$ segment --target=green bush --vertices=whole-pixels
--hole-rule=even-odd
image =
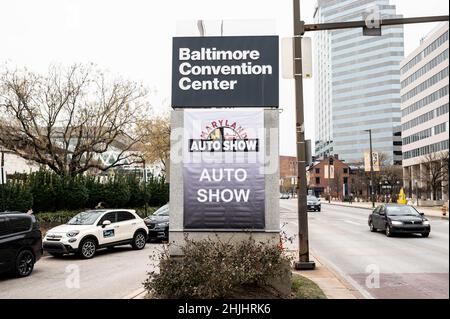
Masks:
[[[236,291],[246,287],[267,287],[270,280],[276,278],[281,277],[289,266],[289,260],[283,254],[277,246],[256,242],[252,239],[233,244],[229,242],[214,241],[209,239],[201,241],[193,241],[186,238],[186,244],[182,247],[183,257],[177,259],[171,258],[167,252],[161,256],[159,265],[160,269],[159,273],[153,272],[149,273],[149,277],[144,285],[148,292],[162,298],[193,299],[228,298]]]
[[[28,210],[32,205],[34,212],[48,212],[64,210],[82,210],[88,208],[95,208],[101,201],[106,208],[132,208],[148,206],[159,207],[166,204],[169,199],[169,188],[163,177],[153,177],[144,185],[139,176],[133,175],[110,177],[103,181],[98,177],[87,176],[69,177],[60,176],[49,171],[44,170],[30,174],[15,174],[9,177],[7,182],[4,186],[4,198],[0,199],[1,209]]]
[[[68,211],[46,212],[40,212],[36,214],[35,215],[39,223],[45,223],[58,225],[67,223],[69,220],[80,212],[79,210],[75,211]]]
[[[33,197],[28,188],[19,182],[14,182],[3,185],[0,185],[0,191],[1,195],[0,200],[0,209],[7,211],[18,211],[25,212],[33,206]]]

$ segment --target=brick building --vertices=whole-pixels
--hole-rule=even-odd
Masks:
[[[280,192],[286,192],[292,194],[296,192],[297,182],[297,158],[290,156],[280,156]]]
[[[321,159],[321,160],[309,168],[308,175],[309,175],[308,184],[308,189],[317,196],[326,196],[331,192],[332,198],[344,199],[345,197],[349,195],[351,187],[351,177],[350,179],[351,170],[348,165],[339,159],[338,155],[330,157],[332,163],[329,168],[329,158]]]

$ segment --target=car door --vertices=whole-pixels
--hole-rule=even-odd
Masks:
[[[127,211],[121,211],[117,212],[117,234],[118,238],[120,241],[124,240],[128,240],[133,238],[137,223],[136,217],[131,213]]]
[[[376,228],[380,230],[385,230],[386,222],[386,206],[382,205],[381,207],[380,205],[380,209],[378,213],[377,222]]]
[[[118,236],[117,219],[116,212],[108,212],[102,216],[97,224],[97,236],[99,240],[99,244],[102,245],[106,245],[119,241],[117,238]],[[107,226],[103,226],[103,222],[108,219],[111,223],[111,224]]]
[[[380,221],[380,217],[379,213],[381,208],[381,206],[379,206],[374,209],[374,210],[371,217],[372,219],[372,223],[374,227],[374,228],[378,229],[379,227]]]
[[[8,217],[4,216],[0,216],[0,271],[2,272],[8,270],[12,261],[12,259],[15,253],[14,248],[10,240],[10,236],[12,232],[11,228],[9,226],[9,221]]]

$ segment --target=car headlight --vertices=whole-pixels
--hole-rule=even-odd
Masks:
[[[155,226],[158,228],[164,228],[168,226],[169,224],[169,222],[162,222],[164,223],[159,223]]]
[[[428,221],[423,221],[423,225],[428,226],[430,225],[430,222]]]
[[[396,226],[400,226],[403,225],[403,222],[399,221],[392,221],[391,224]]]
[[[79,231],[75,230],[76,231],[71,231],[66,234],[67,237],[74,237],[78,235],[79,233]]]

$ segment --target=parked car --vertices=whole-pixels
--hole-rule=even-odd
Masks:
[[[35,216],[17,212],[2,212],[0,215],[0,273],[9,272],[13,272],[16,276],[21,277],[29,276],[32,272],[35,264],[42,256],[42,235],[37,222]]]
[[[280,195],[280,199],[290,199],[290,194],[286,193],[281,193]]]
[[[147,228],[142,218],[139,217],[134,210],[117,209],[113,210],[104,210],[93,210],[80,213],[74,217],[66,224],[58,226],[49,230],[44,239],[43,247],[45,251],[56,257],[74,253],[78,254],[81,258],[86,259],[93,258],[97,250],[103,248],[111,248],[115,246],[130,245],[136,250],[140,250],[144,248],[146,244],[148,233]]]
[[[317,197],[310,195],[308,195],[307,198],[307,207],[308,211],[316,211],[321,212],[321,204],[320,199],[317,198]]]
[[[368,224],[372,232],[383,231],[385,232],[386,236],[390,237],[398,233],[409,234],[413,234],[415,233],[420,234],[424,237],[429,237],[431,230],[430,222],[426,218],[413,207],[408,205],[392,204],[384,204],[375,208],[369,217]]]
[[[148,228],[149,234],[149,241],[160,240],[167,241],[169,236],[169,203],[160,208],[151,216],[144,219],[144,221]]]

